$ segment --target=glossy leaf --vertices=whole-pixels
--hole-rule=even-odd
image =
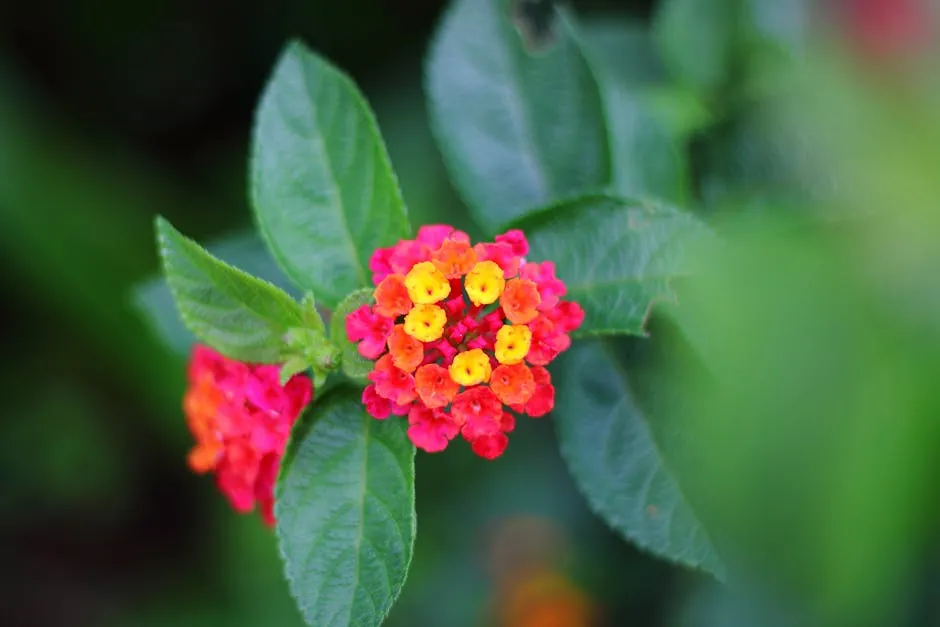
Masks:
[[[566,282],[568,290],[566,298],[579,302],[587,314],[578,335],[642,334],[650,307],[655,301],[675,299],[669,280],[686,272],[685,263],[686,249],[711,236],[710,231],[692,216],[666,205],[624,200],[609,196],[597,195],[571,200],[550,208],[520,223],[528,236],[531,247],[530,261],[552,260],[555,264],[558,276]]]
[[[158,276],[137,285],[132,290],[131,298],[134,306],[146,320],[157,337],[173,351],[183,355],[188,354],[196,338],[186,327],[181,320],[165,277]],[[289,293],[294,289],[291,283],[273,260],[264,243],[253,230],[228,235],[207,244],[206,248],[213,256],[250,274],[264,280]]]
[[[307,623],[319,627],[374,627],[382,622],[402,588],[411,561],[415,529],[414,496],[414,448],[405,435],[403,420],[378,421],[366,414],[357,390],[342,387],[326,396],[304,417],[305,425],[294,430],[285,465],[277,483],[276,500],[277,530],[290,588]]]
[[[349,341],[346,332],[345,321],[347,316],[364,304],[372,304],[374,301],[372,289],[361,289],[351,293],[339,304],[333,315],[330,326],[331,339],[340,349],[341,360],[343,373],[350,378],[358,380],[365,380],[366,376],[373,368],[374,363],[359,354],[356,344]]]
[[[277,261],[298,285],[315,293],[320,302],[333,308],[346,293],[371,283],[367,262],[376,248],[392,245],[409,234],[407,214],[391,165],[371,110],[351,80],[345,74],[295,41],[283,53],[261,100],[254,129],[251,170],[252,200],[258,223]]]
[[[709,571],[720,578],[724,576],[724,567],[713,546],[711,539],[690,505],[656,437],[655,419],[643,410],[635,392],[634,374],[611,340],[595,339],[576,343],[559,358],[553,377],[557,390],[554,416],[561,452],[574,478],[593,510],[615,529],[640,547],[675,562]]]
[[[286,347],[284,337],[288,329],[303,324],[300,306],[287,294],[274,286],[220,261],[196,243],[180,234],[164,218],[157,218],[156,225],[159,250],[163,261],[164,271],[181,318],[188,328],[200,339],[229,357],[245,361],[271,363],[283,362]]]
[[[553,13],[539,16],[524,14],[522,9],[536,4],[501,0],[456,0],[444,17],[430,51],[426,73],[431,121],[453,182],[471,207],[474,217],[489,232],[559,197],[602,188],[610,178],[603,114],[598,89],[579,48],[560,15]]]

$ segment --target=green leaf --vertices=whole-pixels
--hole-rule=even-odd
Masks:
[[[641,334],[651,305],[658,300],[675,300],[669,283],[672,278],[687,272],[685,267],[686,249],[712,237],[710,231],[694,217],[667,205],[626,200],[604,195],[594,195],[563,202],[523,221],[519,225],[527,234],[531,248],[530,261],[552,260],[555,264],[557,275],[566,283],[568,290],[565,298],[579,303],[585,310],[585,321],[576,335]]]
[[[186,325],[197,337],[229,357],[249,362],[274,363],[282,361],[285,356],[284,336],[288,329],[302,324],[300,308],[290,296],[272,285],[228,265],[214,257],[196,243],[180,234],[165,219],[158,217],[156,223],[159,250],[163,261],[164,271],[180,315]]]
[[[352,81],[336,68],[305,48],[300,42],[292,42],[282,54],[259,105],[254,132],[251,165],[251,191],[256,218],[274,256],[288,275],[305,290],[313,291],[321,302],[333,308],[346,293],[372,283],[367,262],[376,248],[389,246],[408,236],[410,229],[400,191],[372,112]]]
[[[523,9],[535,3],[499,0],[455,0],[441,23],[430,51],[426,74],[430,118],[450,175],[480,224],[489,232],[559,197],[602,188],[610,179],[603,113],[597,86],[565,21],[557,14],[521,15]]]
[[[334,344],[340,347],[342,368],[345,375],[356,380],[365,380],[367,374],[373,369],[374,363],[360,355],[356,345],[349,341],[346,333],[345,324],[346,317],[364,304],[372,304],[374,301],[372,289],[362,289],[351,293],[344,298],[335,311],[330,324],[331,338]]]
[[[732,0],[666,0],[660,4],[654,23],[654,33],[665,64],[678,82],[702,92],[711,92],[717,89],[728,79],[735,41],[736,2]]]
[[[647,25],[624,14],[590,14],[579,18],[577,22],[579,40],[595,71],[601,70],[611,74],[627,84],[643,87],[653,84],[660,84],[666,81],[666,71]]]
[[[164,276],[158,276],[134,286],[131,296],[134,306],[147,321],[158,338],[172,350],[183,355],[188,354],[196,339],[181,320],[168,285]],[[227,235],[206,245],[207,250],[214,256],[250,274],[266,281],[290,293],[294,288],[271,257],[263,242],[254,230]]]
[[[304,357],[295,356],[288,359],[281,368],[279,376],[279,381],[282,386],[285,386],[290,380],[294,376],[309,369],[310,365]]]
[[[304,418],[311,425],[293,432],[303,440],[291,443],[289,462],[279,478],[276,494],[277,530],[289,585],[308,624],[318,627],[374,626],[382,623],[402,588],[411,562],[415,532],[414,487],[414,447],[406,437],[403,420],[378,421],[365,412],[356,389],[341,388],[324,397]]]
[[[303,298],[300,303],[303,321],[306,329],[319,331],[325,333],[326,329],[319,311],[316,306],[315,298],[313,294],[308,292]]]
[[[720,578],[724,577],[724,567],[713,546],[711,539],[692,509],[656,438],[660,425],[653,426],[658,416],[650,416],[641,409],[634,387],[637,368],[617,353],[617,345],[611,340],[596,339],[576,343],[558,359],[553,378],[557,390],[554,416],[561,452],[572,475],[594,511],[616,530],[640,547],[672,561],[711,572]]]
[[[577,35],[596,77],[603,103],[611,162],[612,190],[616,193],[633,197],[651,196],[679,203],[684,203],[688,195],[688,166],[682,142],[685,138],[677,135],[651,107],[649,99],[644,97],[649,83],[659,78],[660,70],[657,55],[647,29],[624,20],[610,19],[603,22],[579,25]]]

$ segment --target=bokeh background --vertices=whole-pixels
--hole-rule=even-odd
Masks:
[[[421,59],[444,3],[428,0],[277,0],[267,3],[82,0],[10,0],[0,5],[0,288],[4,318],[0,386],[4,406],[0,432],[0,623],[5,626],[286,627],[302,625],[282,578],[275,541],[258,517],[232,514],[209,478],[191,475],[184,461],[190,442],[180,410],[186,352],[165,342],[138,310],[140,286],[158,270],[151,227],[154,214],[165,214],[180,230],[205,242],[227,237],[229,260],[276,272],[237,236],[251,225],[246,193],[246,161],[253,107],[284,41],[295,35],[353,75],[374,107],[415,224],[445,219],[476,232],[448,181],[428,128],[421,85]],[[399,626],[505,625],[515,627],[770,625],[785,612],[756,593],[732,602],[707,577],[677,568],[636,551],[593,517],[567,475],[548,420],[521,423],[508,454],[494,464],[481,463],[460,446],[441,456],[418,455],[418,540],[412,573],[388,623]],[[769,139],[755,143],[738,102],[709,104],[736,112],[694,144],[697,201],[721,211],[744,206],[763,213],[768,189],[776,205],[792,204]],[[923,40],[917,22],[896,18],[900,2],[871,3],[868,18],[846,21],[867,56]],[[909,602],[912,625],[940,625],[932,591],[937,590],[934,536],[926,532],[904,548],[925,556]],[[601,24],[630,20],[643,32],[658,2],[577,1],[575,7]],[[794,33],[793,12],[770,11],[763,14],[778,33]],[[866,2],[828,2],[835,12]],[[652,63],[658,63],[640,54],[623,63]],[[687,112],[680,117],[693,127],[700,123]],[[940,161],[927,159],[923,177]],[[918,365],[934,368],[932,353]]]

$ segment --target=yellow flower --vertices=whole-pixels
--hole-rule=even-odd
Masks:
[[[496,359],[502,364],[510,365],[521,363],[527,355],[531,347],[532,335],[531,330],[525,325],[505,325],[499,329],[496,339],[495,352]]]
[[[449,369],[450,377],[456,382],[462,385],[469,386],[487,382],[491,376],[492,370],[489,358],[481,349],[474,349],[456,355]]]
[[[405,277],[405,286],[412,301],[416,304],[431,304],[439,302],[448,296],[450,292],[450,285],[444,274],[431,262],[427,261],[415,264]]]
[[[412,308],[405,318],[404,323],[404,329],[407,334],[416,339],[423,342],[430,342],[440,339],[447,319],[445,311],[441,307],[431,304],[419,304]]]
[[[495,262],[487,260],[477,263],[465,277],[465,288],[470,299],[476,306],[487,305],[495,302],[501,295],[505,286],[505,280],[503,270]]]

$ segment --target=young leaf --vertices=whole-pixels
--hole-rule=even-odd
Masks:
[[[160,275],[134,286],[131,293],[132,304],[146,320],[157,337],[173,351],[182,355],[187,355],[196,339],[181,320],[164,276]],[[225,236],[206,245],[206,249],[217,258],[290,293],[292,289],[291,284],[271,257],[263,242],[253,229]]]
[[[330,332],[333,343],[340,347],[343,373],[350,378],[358,380],[364,380],[373,367],[373,362],[361,356],[356,346],[347,337],[345,324],[346,318],[350,313],[365,304],[373,304],[373,289],[360,289],[347,295],[339,305],[333,315],[330,325]]]
[[[291,590],[307,623],[319,627],[368,627],[380,625],[402,588],[411,561],[415,529],[414,492],[414,448],[406,437],[402,420],[379,421],[366,414],[356,389],[341,388],[328,394],[303,418],[310,426],[293,430],[300,441],[292,441],[276,489],[277,532]]]
[[[246,361],[265,363],[277,363],[286,358],[284,336],[288,329],[302,324],[300,308],[291,297],[274,286],[228,265],[214,257],[196,243],[180,234],[165,219],[157,217],[156,224],[159,250],[163,261],[164,271],[180,315],[187,327],[200,339],[229,357]]]
[[[551,260],[555,262],[558,276],[566,282],[568,290],[566,298],[576,301],[585,309],[585,319],[578,335],[628,334],[642,334],[646,318],[652,303],[658,300],[674,300],[674,295],[669,283],[670,279],[688,271],[684,266],[686,248],[710,236],[710,231],[692,216],[665,205],[624,200],[609,196],[595,195],[563,202],[523,221],[520,225],[526,232],[531,246],[530,261]]]
[[[259,105],[253,137],[251,168],[251,191],[256,218],[274,256],[288,275],[304,289],[314,292],[322,303],[333,308],[346,293],[371,283],[368,261],[375,248],[389,246],[408,235],[409,229],[405,206],[372,112],[351,80],[342,72],[295,41],[282,54]]]
[[[430,118],[450,175],[480,224],[490,231],[560,197],[597,189],[609,182],[608,153],[598,88],[563,18],[552,9],[545,16],[531,13],[535,3],[518,0],[455,0],[439,27],[429,55],[426,75]]]
[[[595,339],[576,343],[560,357],[553,377],[557,390],[554,416],[561,452],[572,475],[594,511],[612,527],[640,547],[675,562],[705,570],[723,579],[724,567],[713,546],[711,539],[692,509],[659,445],[651,418],[641,409],[633,389],[633,373],[626,368],[608,340]]]

